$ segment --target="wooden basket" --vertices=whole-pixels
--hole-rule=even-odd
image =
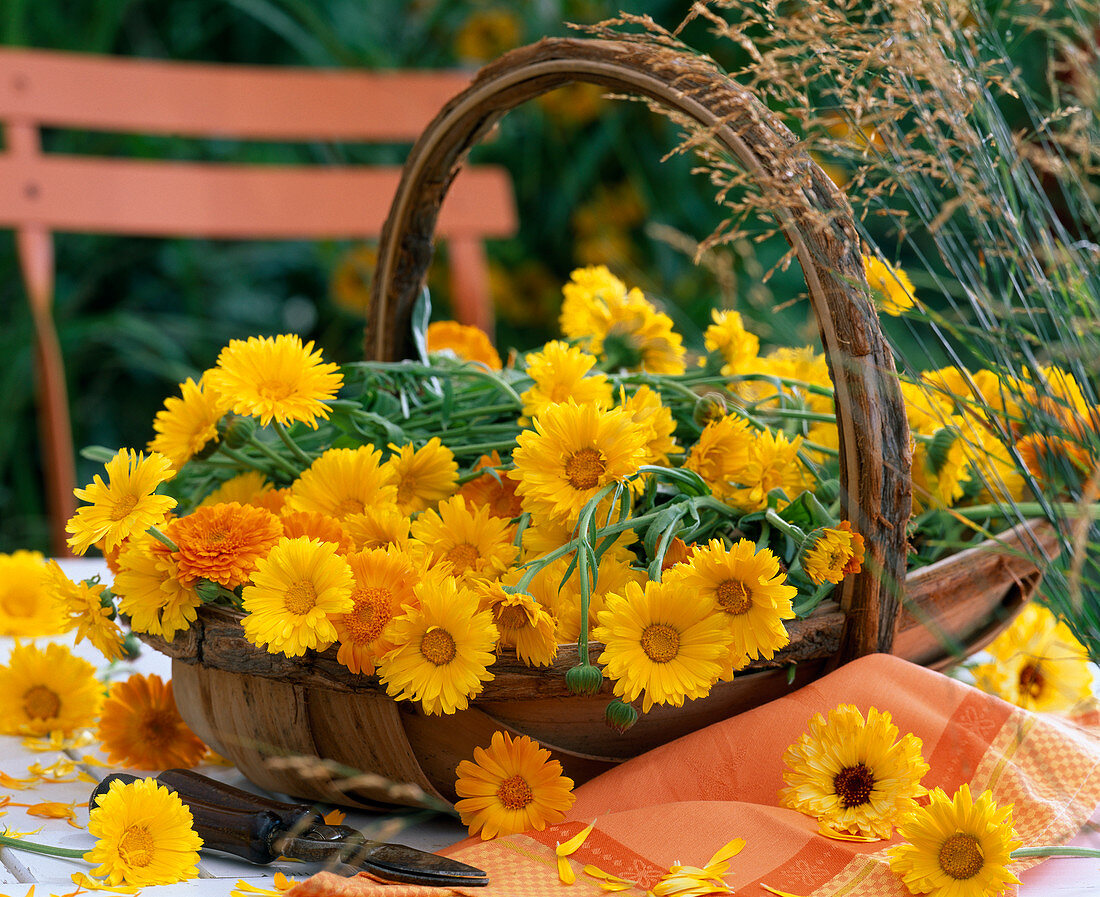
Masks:
[[[473,84],[443,109],[412,150],[383,234],[367,336],[367,355],[388,361],[406,357],[411,310],[425,278],[439,206],[468,151],[509,108],[570,82],[585,81],[660,103],[711,132],[714,142],[770,187],[789,184],[778,221],[802,265],[835,390],[844,516],[867,538],[865,571],[844,581],[832,600],[806,619],[789,623],[791,642],[770,661],[756,661],[732,682],[717,684],[708,697],[676,707],[657,706],[624,735],[614,734],[603,721],[611,683],[596,697],[570,695],[563,674],[577,659],[577,646],[563,646],[553,669],[529,669],[508,653],[493,665],[494,678],[466,711],[443,717],[427,717],[415,703],[391,701],[375,677],[354,675],[336,661],[336,649],[291,660],[254,647],[244,639],[239,614],[204,606],[195,625],[170,643],[145,638],[173,658],[173,685],[181,712],[196,733],[258,785],[277,791],[366,808],[436,799],[454,801],[455,766],[499,729],[531,735],[549,749],[578,783],[652,747],[780,696],[865,653],[891,650],[924,666],[944,666],[954,655],[945,644],[972,650],[991,639],[1030,595],[1040,575],[1026,555],[1056,551],[1053,531],[1027,525],[905,577],[906,523],[910,513],[909,435],[891,353],[882,335],[863,275],[859,242],[848,204],[830,180],[795,146],[795,138],[751,94],[698,61],[667,49],[605,41],[550,38],[508,54],[482,71]],[[347,779],[340,766],[416,787],[394,788],[369,776]]]

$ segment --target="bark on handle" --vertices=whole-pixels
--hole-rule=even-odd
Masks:
[[[911,482],[908,428],[891,353],[880,330],[863,274],[858,237],[846,199],[803,151],[793,149],[797,140],[752,94],[701,61],[668,48],[602,40],[547,39],[507,54],[482,70],[471,86],[446,105],[412,149],[382,234],[366,336],[366,357],[393,361],[407,356],[411,310],[426,277],[440,205],[468,152],[507,110],[569,82],[584,81],[648,98],[696,122],[713,136],[711,142],[729,154],[756,179],[783,194],[774,214],[802,265],[836,394],[843,514],[867,540],[865,571],[843,582],[839,597],[848,619],[838,661],[844,662],[862,654],[891,650],[900,591],[904,583]]]

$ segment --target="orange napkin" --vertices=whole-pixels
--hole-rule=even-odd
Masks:
[[[725,879],[737,894],[765,896],[761,883],[793,894],[842,894],[846,897],[907,897],[908,891],[887,867],[884,850],[893,842],[851,843],[818,836],[816,820],[778,806],[785,749],[807,730],[810,718],[844,703],[854,704],[865,714],[870,705],[890,712],[901,733],[914,732],[923,741],[923,755],[932,768],[922,783],[952,793],[964,782],[977,794],[990,788],[998,805],[1013,803],[1016,833],[1026,846],[1060,844],[1074,836],[1100,803],[1100,716],[1094,711],[1073,720],[1027,712],[945,676],[891,656],[877,655],[857,660],[789,696],[691,734],[634,759],[578,788],[576,804],[566,820],[545,830],[484,842],[467,840],[443,852],[488,872],[491,884],[482,897],[542,897],[547,894],[604,895],[597,879],[582,873],[586,863],[650,889],[673,863],[701,866],[731,838],[744,838],[747,846],[731,860]],[[578,878],[569,888],[559,882],[554,848],[596,820],[594,831],[569,859]],[[1032,858],[1011,867],[1017,872],[1039,861]]]

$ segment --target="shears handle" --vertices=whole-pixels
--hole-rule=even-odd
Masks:
[[[268,864],[280,856],[275,841],[286,835],[298,836],[324,821],[310,805],[282,803],[241,790],[186,769],[172,769],[155,776],[158,782],[177,794],[192,813],[194,829],[203,840],[205,848],[226,852],[257,864]],[[113,781],[131,782],[138,781],[138,777],[123,773],[113,773],[102,780],[93,792],[88,806],[94,808],[99,795],[107,793]]]

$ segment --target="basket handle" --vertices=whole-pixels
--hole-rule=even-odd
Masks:
[[[671,49],[616,41],[549,38],[509,53],[482,69],[471,86],[450,101],[430,124],[409,154],[381,239],[366,333],[366,356],[388,361],[408,357],[411,310],[424,282],[431,257],[436,220],[446,192],[469,151],[507,111],[524,102],[570,82],[583,81],[648,98],[696,121],[758,181],[783,188],[787,196],[775,213],[802,266],[834,387],[839,436],[842,513],[867,540],[864,571],[842,582],[839,599],[848,619],[836,659],[841,663],[863,654],[891,650],[900,592],[904,585],[911,484],[908,429],[892,356],[879,326],[862,269],[858,239],[847,200],[802,150],[795,148],[796,138],[748,91],[698,60]]]

